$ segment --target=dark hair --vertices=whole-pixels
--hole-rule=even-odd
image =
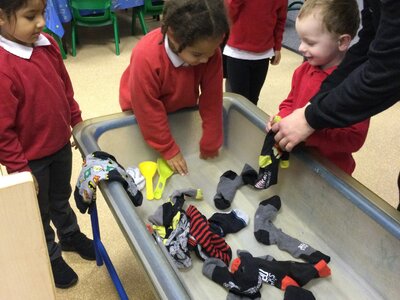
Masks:
[[[15,16],[16,12],[17,11],[27,5],[27,4],[29,0],[0,0],[0,8],[8,18],[12,16]],[[43,3],[46,3],[46,0],[42,0]]]
[[[349,34],[353,39],[358,31],[360,20],[360,15],[357,2],[356,0],[306,0],[304,3],[298,15],[299,20],[300,19],[305,16],[315,13],[321,14],[323,23],[328,32],[340,35],[345,34]],[[320,9],[320,12],[315,12],[316,9]]]
[[[171,29],[174,37],[179,44],[178,52],[180,52],[186,47],[192,45],[197,41],[204,38],[218,38],[223,37],[229,32],[229,24],[226,10],[224,0],[169,0],[164,2],[164,8],[162,18],[161,30],[164,36],[170,28]]]

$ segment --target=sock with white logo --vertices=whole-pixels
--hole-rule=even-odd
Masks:
[[[276,195],[259,203],[258,209],[256,211],[254,221],[254,234],[257,241],[266,245],[271,245],[276,244],[278,248],[289,253],[294,257],[303,259],[311,264],[315,264],[323,260],[328,264],[330,260],[330,257],[316,250],[309,245],[294,238],[288,235],[278,228],[272,223],[272,219],[275,217],[281,206],[281,201],[279,196]]]
[[[230,272],[226,264],[222,260],[211,257],[205,260],[203,265],[202,274],[230,291],[227,299],[238,299],[235,296],[241,297],[239,299],[260,299],[261,295],[259,291],[262,285],[262,282],[259,277],[259,272],[254,260],[245,258],[243,259],[241,264],[235,272]]]

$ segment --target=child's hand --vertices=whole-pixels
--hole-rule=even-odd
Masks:
[[[278,115],[273,115],[266,124],[266,132],[269,132],[270,131],[272,126],[276,123],[280,121],[281,117]]]
[[[199,157],[202,159],[207,160],[207,159],[211,159],[217,157],[218,157],[219,153],[218,149],[216,152],[210,155],[207,155],[203,153],[200,153]]]
[[[188,174],[188,170],[186,162],[182,154],[180,153],[178,153],[178,154],[169,160],[167,160],[167,162],[171,168],[175,173],[178,173],[183,176],[187,174]]]
[[[280,63],[281,57],[281,52],[279,51],[275,51],[275,53],[273,57],[272,57],[270,61],[272,65],[278,65]]]

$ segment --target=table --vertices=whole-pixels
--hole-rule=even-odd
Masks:
[[[46,27],[49,29],[62,39],[64,32],[63,23],[67,23],[71,21],[72,15],[70,9],[68,0],[48,0],[47,3],[45,16],[46,22]],[[112,6],[113,10],[117,10],[126,9],[134,7],[143,6],[144,4],[144,0],[112,0]]]

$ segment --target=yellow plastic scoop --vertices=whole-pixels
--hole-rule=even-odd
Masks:
[[[152,180],[157,170],[157,163],[156,163],[152,161],[143,161],[138,166],[140,171],[145,178],[146,184],[146,197],[149,201],[150,200],[154,199],[153,188],[153,184]]]
[[[159,174],[159,178],[154,194],[154,198],[157,199],[161,199],[167,179],[174,174],[174,171],[170,168],[168,164],[164,159],[158,157],[157,162],[157,169]]]

